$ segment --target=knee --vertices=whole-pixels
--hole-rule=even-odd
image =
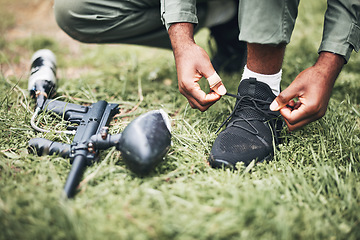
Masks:
[[[88,42],[87,39],[89,39],[82,30],[82,26],[85,26],[83,21],[80,17],[76,17],[77,13],[81,13],[85,7],[85,0],[75,0],[77,1],[69,0],[55,0],[54,5],[54,13],[56,21],[59,27],[66,33],[71,37],[81,42]]]

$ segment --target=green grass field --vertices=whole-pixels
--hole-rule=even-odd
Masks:
[[[0,239],[360,239],[360,55],[354,53],[337,80],[325,117],[297,131],[290,133],[284,130],[284,141],[276,151],[274,160],[268,163],[252,164],[247,167],[241,166],[235,171],[211,169],[207,164],[207,158],[216,134],[216,130],[232,109],[235,100],[225,97],[204,113],[191,109],[186,100],[178,91],[173,57],[171,51],[123,45],[88,45],[75,43],[76,51],[52,35],[35,34],[13,40],[6,39],[6,33],[16,25],[16,18],[3,7],[9,0],[1,0],[0,9],[0,178]],[[79,192],[73,200],[66,201],[59,198],[71,166],[68,161],[57,156],[35,156],[27,153],[27,142],[34,137],[42,137],[71,144],[72,138],[64,135],[37,133],[30,127],[30,119],[35,106],[26,89],[31,54],[39,48],[50,48],[58,57],[58,98],[73,103],[86,104],[102,100],[120,104],[122,112],[111,124],[111,133],[121,132],[133,118],[150,110],[162,108],[170,115],[172,124],[172,146],[164,161],[147,177],[140,178],[127,169],[119,152],[113,149],[101,152],[100,161],[87,168]],[[317,57],[317,49],[321,40],[323,16],[326,6],[326,1],[303,0],[300,5],[299,18],[284,60],[282,88],[286,87],[299,72],[313,64]],[[229,75],[222,74],[223,80],[229,92],[236,93],[241,74]],[[205,29],[197,35],[197,42],[207,50],[208,33]],[[45,117],[42,122],[50,129],[58,127]],[[203,80],[202,87],[208,88]]]

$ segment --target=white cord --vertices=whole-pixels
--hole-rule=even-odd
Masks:
[[[41,128],[37,126],[35,122],[36,118],[41,110],[40,107],[36,107],[34,114],[33,114],[30,122],[32,127],[33,128],[37,131],[45,133],[47,133],[51,132],[59,134],[63,133],[71,135],[75,135],[76,131],[75,130],[71,131],[58,131],[56,130],[52,131],[44,129]]]

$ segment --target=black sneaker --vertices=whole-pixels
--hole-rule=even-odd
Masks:
[[[242,71],[246,63],[247,57],[247,46],[246,42],[239,41],[238,39],[240,31],[238,25],[238,18],[237,13],[229,22],[219,25],[210,28],[211,35],[214,39],[216,43],[216,52],[213,56],[211,61],[213,66],[217,72],[234,73],[238,73]]]
[[[272,159],[274,148],[279,142],[279,136],[280,132],[283,127],[283,121],[278,112],[274,112],[269,109],[270,104],[276,97],[268,85],[258,81],[254,78],[241,80],[238,90],[238,95],[233,95],[237,100],[233,111],[230,115],[220,127],[220,128],[227,123],[226,129],[220,133],[214,143],[208,160],[211,166],[215,168],[220,167],[226,167],[235,168],[236,162],[243,162],[245,166],[255,160],[259,162]]]

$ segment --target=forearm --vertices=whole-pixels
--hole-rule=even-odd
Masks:
[[[176,61],[176,57],[180,55],[178,54],[184,52],[185,48],[192,44],[195,44],[194,37],[194,25],[190,23],[173,23],[169,28],[168,32],[171,43],[173,50],[174,55]]]
[[[343,56],[336,54],[328,52],[321,52],[319,55],[317,62],[314,64],[314,68],[320,73],[327,82],[326,84],[330,84],[327,86],[332,86],[335,82],[345,63],[345,59]]]

